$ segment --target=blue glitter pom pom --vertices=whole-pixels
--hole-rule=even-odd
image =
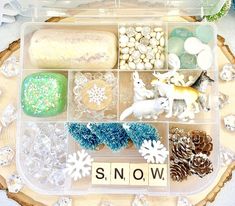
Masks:
[[[125,130],[120,123],[90,123],[88,126],[92,133],[96,135],[100,140],[103,143],[107,146],[113,151],[119,151],[127,146],[129,138]]]
[[[157,129],[151,125],[150,124],[142,123],[125,123],[124,122],[123,127],[130,138],[133,142],[136,148],[139,149],[144,141],[145,140],[154,140],[158,141],[159,139],[159,134]]]
[[[91,133],[91,132],[88,127],[87,129],[87,124],[75,123],[69,123],[68,126],[68,130],[72,137],[79,143],[82,148],[89,150],[94,150],[102,143],[99,138],[95,135]]]

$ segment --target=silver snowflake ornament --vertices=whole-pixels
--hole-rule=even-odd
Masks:
[[[142,156],[146,159],[148,163],[155,163],[160,164],[164,163],[169,153],[166,149],[166,148],[160,141],[150,140],[144,140],[143,144],[142,144],[140,149],[139,151]]]
[[[90,91],[89,89],[87,92],[89,96],[89,102],[94,103],[98,105],[100,105],[106,98],[107,100],[107,96],[105,94],[105,88],[103,87],[98,87],[95,83],[92,89],[91,87]]]
[[[89,176],[91,172],[91,168],[93,160],[89,154],[84,150],[80,151],[78,151],[68,156],[68,158],[66,166],[65,173],[69,174],[74,180],[75,181],[82,178],[83,177]]]

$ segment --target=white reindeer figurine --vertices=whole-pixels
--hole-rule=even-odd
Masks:
[[[145,99],[150,98],[154,97],[154,92],[150,90],[146,89],[144,82],[143,83],[142,78],[141,80],[137,71],[135,71],[132,76],[133,77],[134,85],[134,102],[142,101],[143,100],[147,100]]]
[[[184,100],[186,104],[186,112],[190,112],[191,111],[193,106],[195,106],[197,112],[198,110],[199,112],[199,106],[197,102],[197,100],[200,94],[200,92],[196,89],[192,87],[186,86],[176,86],[173,84],[169,83],[165,83],[163,79],[159,78],[162,75],[154,72],[153,75],[158,79],[153,80],[151,84],[154,86],[158,89],[161,96],[165,96],[168,98],[169,102],[169,111],[167,115],[165,116],[168,118],[172,117],[172,112],[173,104],[174,100]]]

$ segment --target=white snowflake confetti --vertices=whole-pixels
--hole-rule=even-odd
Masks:
[[[106,98],[107,100],[107,96],[105,94],[105,88],[103,87],[98,87],[96,86],[98,85],[94,84],[93,88],[92,88],[88,91],[87,92],[89,96],[89,102],[92,102],[98,105],[100,105]]]
[[[75,181],[82,178],[83,177],[89,176],[91,171],[91,167],[93,160],[89,154],[84,150],[80,151],[77,151],[77,153],[74,153],[68,156],[67,165],[67,169],[66,167],[65,172],[71,176],[74,180]]]
[[[59,198],[59,200],[52,206],[72,206],[72,199],[68,197],[63,197]]]
[[[144,141],[139,151],[144,158],[145,159],[146,159],[148,163],[164,163],[169,153],[166,149],[164,145],[159,141],[151,140],[144,140]]]

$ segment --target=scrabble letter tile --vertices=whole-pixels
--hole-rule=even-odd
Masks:
[[[148,164],[130,164],[130,185],[148,185]]]
[[[106,184],[110,184],[110,168],[111,164],[109,163],[94,162],[92,165],[92,184],[102,184],[102,185]]]
[[[149,186],[159,186],[164,187],[162,186],[167,186],[167,172],[168,174],[167,168],[167,164],[149,164]]]
[[[128,185],[129,183],[129,163],[111,163],[111,184],[116,185]]]

